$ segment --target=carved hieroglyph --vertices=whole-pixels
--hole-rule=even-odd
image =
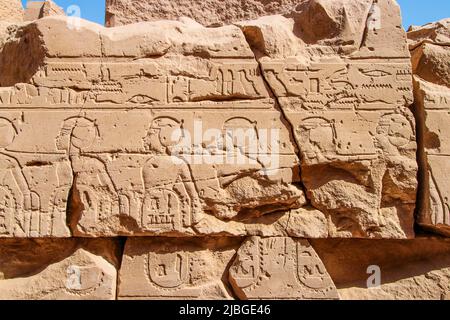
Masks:
[[[115,0],[106,0],[106,26],[111,27],[145,21],[165,20],[166,19],[175,20],[181,17],[188,17],[195,20],[205,26],[222,25],[243,20],[254,19],[261,16],[273,14],[287,14],[291,12],[305,0],[228,0],[226,1],[216,0]]]
[[[339,19],[341,11],[333,9],[332,1],[316,2],[312,1],[305,6],[303,11],[289,19],[281,16],[266,17],[239,24],[259,59],[265,78],[279,100],[283,112],[292,126],[301,155],[302,181],[306,188],[307,195],[313,206],[330,216],[335,226],[334,236],[378,237],[389,234],[400,238],[413,236],[413,213],[415,205],[417,184],[416,139],[414,118],[408,107],[412,104],[412,82],[411,67],[405,34],[402,29],[399,9],[395,1],[383,0],[375,3],[368,1],[341,3],[347,14],[345,19]],[[321,16],[321,28],[314,28],[307,22]]]
[[[187,299],[191,300],[198,299],[232,299],[230,293],[223,280],[226,274],[227,266],[234,255],[240,242],[238,238],[180,238],[176,239],[166,238],[129,238],[126,244],[119,278],[118,299]]]
[[[8,239],[2,239],[0,243],[2,247],[0,253],[0,300],[114,300],[116,295],[117,270],[109,258],[116,253],[109,249],[115,248],[106,240],[91,240],[82,244],[73,239],[51,240],[41,240],[36,243],[32,240],[17,240],[15,243]]]
[[[296,150],[273,98],[269,95],[252,52],[239,28],[231,26],[217,29],[207,29],[191,21],[154,23],[111,29],[106,29],[84,21],[76,29],[66,17],[43,18],[20,29],[22,36],[6,45],[4,51],[34,50],[45,54],[26,84],[19,84],[1,89],[1,124],[5,134],[0,149],[5,158],[3,186],[4,200],[4,235],[64,235],[60,222],[68,206],[70,225],[76,235],[91,235],[195,233],[193,226],[201,221],[203,217],[226,221],[241,215],[258,216],[275,211],[301,207],[306,201],[301,188],[292,184],[299,181]],[[3,83],[10,83],[21,66],[6,66],[2,76]],[[42,34],[42,42],[31,44],[20,40],[34,33],[36,29]],[[15,222],[14,215],[24,215],[33,229],[29,232]],[[242,129],[248,139],[244,141],[237,139],[235,129]],[[45,127],[41,124],[42,114],[46,114]],[[260,135],[266,128],[266,137]]]
[[[251,237],[243,243],[229,272],[230,283],[239,298],[244,299],[338,299],[336,287],[320,259],[307,240],[303,240],[285,237],[273,237],[269,238]]]
[[[418,202],[419,223],[426,227],[450,237],[450,190],[446,179],[450,165],[449,161],[450,151],[448,123],[450,111],[450,20],[447,19],[420,27],[410,28],[408,35],[412,57],[412,63],[414,75],[415,111],[419,126],[419,157],[421,168],[422,185],[420,186],[421,196]]]
[[[24,14],[23,7],[21,1],[22,0],[1,0],[0,3],[0,21],[3,22],[22,22],[24,18]]]

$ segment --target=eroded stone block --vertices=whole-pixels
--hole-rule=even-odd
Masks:
[[[129,238],[126,244],[120,274],[118,293],[118,299],[231,299],[232,295],[225,284],[227,267],[239,246],[240,242],[239,238],[210,238],[181,238],[177,239],[165,238]]]
[[[106,26],[111,27],[145,21],[166,20],[175,20],[181,17],[188,17],[195,20],[205,26],[214,26],[221,25],[243,20],[253,19],[261,16],[273,14],[288,14],[305,0],[248,0],[244,1],[232,0],[225,1],[215,0],[165,0],[161,1],[155,0],[106,0]]]
[[[312,205],[329,216],[335,228],[334,235],[341,237],[391,237],[398,238],[413,237],[413,214],[415,205],[417,181],[416,144],[415,120],[409,107],[412,103],[412,74],[405,34],[401,27],[399,8],[394,1],[385,0],[374,3],[370,1],[353,1],[341,3],[348,15],[345,19],[339,19],[342,12],[333,6],[333,1],[307,2],[291,19],[279,16],[264,17],[257,20],[239,23],[261,64],[264,76],[276,96],[287,119],[292,126],[295,138],[300,151],[302,180]],[[316,28],[314,22],[319,19],[325,21],[322,28]]]
[[[448,155],[450,155],[449,134],[446,123],[448,119],[450,107],[450,66],[449,62],[450,54],[450,23],[448,19],[425,25],[421,27],[411,27],[408,34],[412,59],[414,78],[415,113],[419,127],[419,133],[418,137],[421,184],[418,202],[419,222],[424,227],[448,236],[450,235],[450,222],[449,199],[450,195],[446,180],[447,172],[450,167]]]
[[[116,289],[116,269],[118,265],[116,253],[117,244],[112,240],[92,240],[88,241],[71,239],[55,240],[14,240],[2,239],[0,243],[0,300],[7,300],[111,300],[115,299]]]
[[[285,237],[274,237],[268,238],[252,237],[245,241],[237,253],[236,259],[230,269],[229,275],[230,283],[240,299],[338,299],[336,287],[320,259],[307,240],[303,240]]]
[[[450,153],[450,132],[448,128],[450,105],[450,89],[446,87],[423,81],[418,76],[415,80],[415,89],[416,101],[415,103],[417,120],[421,123],[421,128],[419,144],[421,148],[420,152],[420,156],[422,172],[422,181],[421,196],[419,203],[419,223],[425,227],[430,228],[445,235],[450,236],[450,211],[449,207],[450,191],[447,181],[447,173],[450,167],[449,159]]]
[[[22,22],[24,18],[24,12],[21,0],[2,0],[0,3],[0,21],[5,22]]]
[[[276,211],[301,207],[306,201],[303,190],[293,184],[299,181],[296,147],[289,139],[290,133],[274,100],[268,91],[252,52],[239,28],[231,26],[215,29],[207,29],[191,21],[148,23],[145,28],[141,26],[107,29],[82,21],[79,29],[72,29],[65,16],[41,19],[21,28],[18,39],[11,40],[5,51],[16,52],[31,46],[45,54],[28,81],[33,84],[20,84],[2,89],[5,123],[9,121],[11,136],[19,134],[16,140],[6,141],[4,146],[18,154],[25,153],[26,160],[18,159],[17,170],[25,171],[30,163],[49,169],[47,175],[56,172],[58,179],[48,179],[51,183],[58,182],[61,194],[71,195],[69,203],[70,225],[76,235],[99,236],[125,234],[194,234],[196,225],[212,216],[218,221],[237,219],[242,215],[252,218]],[[42,42],[32,44],[20,40],[36,32],[41,34]],[[84,46],[77,47],[63,39],[80,39]],[[44,109],[46,116],[46,127],[37,126]],[[54,190],[35,174],[37,185]],[[11,82],[18,67],[11,70],[10,77],[4,75],[5,82]],[[19,107],[24,110],[16,115],[8,110]],[[14,210],[10,210],[8,218],[11,222]]]
[[[5,161],[3,236],[67,236],[69,232],[64,220],[75,236],[160,235],[248,235],[336,237],[404,238],[413,237],[413,211],[415,206],[417,165],[414,121],[408,107],[412,99],[409,55],[398,9],[394,1],[332,3],[328,1],[303,2],[289,16],[271,16],[233,26],[206,28],[190,19],[137,24],[108,29],[89,22],[61,17],[47,17],[20,27],[9,38],[0,57],[1,113],[6,133],[2,148]],[[324,20],[323,30],[312,28],[315,17]],[[40,126],[44,113],[46,126]],[[311,228],[312,221],[321,224]]]
[[[64,10],[51,0],[47,0],[45,1],[28,1],[24,16],[24,21],[31,21],[43,18],[48,16],[59,15],[65,15]]]
[[[412,240],[360,240],[356,239],[326,240],[311,240],[311,242],[337,286],[340,298],[344,300],[445,300],[450,298],[450,240],[443,238],[419,237]]]

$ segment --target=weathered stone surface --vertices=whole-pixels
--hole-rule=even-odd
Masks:
[[[342,237],[385,237],[404,238],[413,236],[413,212],[415,207],[417,179],[415,120],[409,108],[412,103],[412,83],[410,58],[397,4],[393,1],[383,0],[373,4],[369,1],[313,1],[306,3],[291,19],[280,16],[265,17],[239,24],[255,52],[262,67],[264,76],[278,99],[282,109],[292,127],[301,155],[302,182],[306,188],[308,198],[313,206],[331,217],[336,230],[335,235]],[[324,21],[319,29],[314,22],[318,19]],[[346,13],[342,17],[342,6]]]
[[[4,52],[36,52],[44,54],[37,65],[24,71],[20,64],[3,63],[2,84],[13,84],[16,77],[29,83],[3,89],[3,105],[8,109],[13,105],[25,108],[21,135],[34,137],[34,141],[7,141],[10,150],[22,151],[24,157],[36,157],[42,152],[42,159],[17,160],[24,172],[27,163],[45,163],[45,175],[58,174],[59,179],[49,178],[51,182],[60,182],[60,200],[66,200],[73,181],[69,210],[72,229],[76,235],[159,234],[193,234],[195,225],[209,216],[225,221],[243,216],[256,217],[271,212],[301,207],[306,202],[303,190],[292,183],[299,182],[296,150],[281,114],[265,86],[252,52],[239,28],[231,26],[215,29],[207,29],[191,21],[151,23],[120,28],[108,29],[81,20],[79,29],[72,29],[64,16],[38,20],[20,29],[17,37],[5,46]],[[240,141],[237,132],[241,129],[251,139],[258,139],[257,134],[266,128],[272,136],[265,147],[254,141]],[[47,127],[38,128],[40,110],[51,104],[53,110],[47,110]],[[192,141],[169,141],[178,130]],[[35,33],[40,34],[40,42],[22,41]],[[52,202],[54,198],[43,190],[39,197],[51,196],[40,204]],[[40,180],[37,185],[55,191]],[[67,204],[61,201],[58,208],[65,208]],[[13,113],[7,113],[7,119],[14,119]]]
[[[410,45],[410,49],[413,49],[419,45],[426,43],[430,43],[446,45],[450,45],[450,19],[445,19],[432,23],[427,24],[423,26],[411,26],[408,31],[408,41]]]
[[[25,21],[31,21],[39,19],[50,16],[59,15],[65,15],[65,11],[51,0],[47,0],[45,1],[29,1],[26,8],[24,18]]]
[[[214,0],[108,0],[106,2],[106,25],[110,27],[118,26],[137,22],[161,20],[175,20],[181,17],[188,17],[206,26],[228,24],[243,20],[254,19],[261,16],[276,14],[287,14],[291,12],[305,0],[248,0],[244,1],[236,0],[228,0],[226,1]]]
[[[24,18],[23,15],[24,15],[24,11],[22,5],[21,0],[1,0],[0,3],[0,21],[3,22],[22,22]]]
[[[448,46],[426,43],[426,42],[412,50],[412,65],[414,74],[420,77],[420,78],[429,82],[444,86],[450,87],[450,43]]]
[[[416,192],[415,130],[413,118],[407,107],[412,98],[409,55],[397,5],[389,0],[372,3],[339,1],[305,1],[289,17],[271,16],[233,26],[206,28],[189,19],[137,24],[109,29],[81,20],[76,23],[65,17],[44,18],[20,27],[8,40],[0,57],[0,76],[4,138],[1,146],[5,164],[5,178],[1,191],[5,194],[3,236],[69,236],[69,228],[77,236],[156,235],[263,235],[276,236],[406,238],[413,236],[413,214]],[[312,27],[316,18],[323,20],[323,31]],[[47,126],[38,126],[44,113]],[[320,210],[312,216],[306,206]],[[321,224],[312,228],[310,219]],[[274,212],[279,216],[263,217]]]
[[[445,179],[450,168],[449,158],[450,148],[448,141],[450,137],[450,132],[446,123],[450,109],[450,20],[446,19],[420,27],[411,27],[408,34],[412,56],[412,62],[414,77],[415,112],[418,124],[419,157],[421,184],[418,202],[419,222],[425,228],[450,236],[450,211],[449,206],[450,190]]]
[[[421,27],[411,27],[408,33],[408,37],[412,58],[413,73],[422,79],[429,82],[440,85],[450,87],[450,19],[446,19],[435,23],[431,23]]]
[[[419,158],[421,162],[422,175],[421,196],[418,203],[419,215],[419,223],[424,227],[429,228],[445,235],[450,236],[450,211],[449,207],[450,191],[446,178],[447,173],[450,168],[449,158],[450,154],[450,131],[448,128],[450,105],[450,88],[423,81],[418,76],[415,80],[415,100],[416,116],[421,124],[419,135],[419,145],[420,147]]]
[[[77,240],[73,239],[53,240],[17,240],[2,239],[0,243],[0,300],[20,299],[29,300],[78,300],[83,299],[96,300],[100,299],[109,300],[115,299],[117,270],[118,264],[117,253],[118,245],[112,240]]]
[[[235,292],[240,299],[334,299],[338,297],[335,285],[318,256],[307,240],[303,240],[285,237],[273,237],[269,238],[251,237],[245,241],[237,253],[236,259],[230,269],[229,276],[230,282]]]
[[[125,299],[232,299],[231,293],[225,284],[227,267],[240,244],[239,238],[228,239],[224,238],[219,239],[197,238],[181,238],[177,239],[165,238],[129,238],[126,244],[119,278],[118,299]]]
[[[421,300],[430,299],[437,300],[450,298],[450,239],[420,237],[413,240],[358,240],[352,239],[330,240],[311,240],[312,245],[317,252],[336,285],[341,299],[356,299],[383,300],[387,299],[404,300]],[[374,274],[374,267],[379,268],[381,281],[380,286],[368,288],[368,284],[374,285],[369,277]]]

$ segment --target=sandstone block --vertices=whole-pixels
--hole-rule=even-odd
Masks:
[[[419,214],[418,221],[423,227],[450,236],[450,213],[448,203],[450,195],[445,181],[446,173],[450,165],[448,159],[448,130],[445,123],[447,119],[450,106],[450,66],[449,62],[450,56],[450,21],[446,19],[419,27],[411,27],[408,33],[412,58],[412,62],[414,77],[415,115],[419,126],[418,140],[419,144],[419,160],[421,181],[420,194],[417,205]]]
[[[4,133],[0,142],[3,205],[0,226],[1,237],[63,237],[71,235],[92,237],[125,235],[140,236],[181,236],[232,235],[236,236],[412,238],[417,184],[416,137],[414,119],[408,107],[412,100],[412,89],[410,57],[396,4],[392,0],[350,2],[336,1],[304,1],[291,15],[265,17],[257,20],[216,28],[207,28],[186,17],[176,21],[149,22],[114,28],[104,28],[96,24],[60,16],[43,18],[24,25],[11,32],[0,56],[0,128]],[[324,20],[323,29],[313,28],[314,20]]]
[[[402,29],[398,5],[394,1],[384,0],[376,3],[369,1],[310,1],[299,7],[297,13],[290,18],[279,16],[264,17],[256,20],[239,23],[261,64],[264,77],[276,96],[285,115],[291,126],[300,151],[302,180],[312,205],[330,217],[336,237],[412,237],[417,184],[416,133],[414,116],[409,108],[413,101],[411,67],[405,33]],[[324,21],[320,28],[316,28],[316,20]]]
[[[311,240],[312,245],[320,257],[336,285],[341,299],[346,300],[438,300],[449,299],[450,289],[450,240],[443,238],[419,237],[413,240],[360,240],[352,239],[330,240]],[[377,285],[376,280],[380,281]]]
[[[422,176],[421,197],[418,202],[419,214],[419,223],[423,226],[448,236],[450,236],[450,213],[449,208],[450,190],[446,181],[447,172],[450,167],[449,158],[450,153],[449,149],[450,133],[446,121],[448,121],[450,106],[450,88],[427,82],[418,77],[415,80],[415,98],[416,116],[421,124],[419,144],[420,148],[419,156],[421,162]]]
[[[266,87],[252,52],[239,28],[231,26],[215,29],[207,29],[191,21],[151,23],[120,28],[106,29],[81,20],[80,29],[72,29],[66,17],[53,17],[38,20],[23,27],[5,47],[6,52],[39,52],[44,54],[33,69],[34,73],[20,72],[21,65],[4,64],[3,83],[13,83],[18,73],[26,83],[3,88],[4,130],[10,134],[3,147],[16,151],[17,171],[39,170],[23,178],[22,190],[9,190],[10,196],[30,193],[42,203],[52,203],[45,211],[39,203],[32,209],[43,219],[64,220],[63,208],[69,204],[69,224],[75,234],[84,236],[178,234],[196,234],[195,226],[203,221],[211,226],[222,221],[259,217],[268,213],[302,207],[306,202],[303,190],[292,183],[299,182],[297,148],[289,139],[290,132],[283,121],[281,113]],[[16,203],[8,203],[6,236],[17,235],[13,217],[23,201],[18,195]],[[24,108],[20,121],[20,138],[11,105]],[[37,126],[42,110],[46,110],[46,128]],[[35,236],[44,236],[49,233],[42,222]],[[41,42],[21,41],[36,34],[41,34]],[[60,184],[51,187],[41,179]],[[243,141],[237,134],[240,129],[245,136]],[[61,209],[61,215],[46,213]],[[60,189],[56,199],[50,193]],[[175,134],[181,135],[172,142]]]
[[[227,266],[234,255],[240,243],[239,239],[230,239],[224,238],[220,239],[186,238],[175,239],[165,238],[129,238],[126,244],[119,278],[118,299],[181,299],[185,300],[202,299],[231,299],[232,295],[224,282]]]
[[[111,240],[98,240],[84,241],[72,239],[56,240],[0,240],[0,300],[79,300],[83,299],[90,300],[115,300],[117,259],[114,252],[116,245]]]
[[[188,17],[195,20],[203,25],[207,26],[227,24],[242,20],[254,19],[261,16],[275,14],[288,14],[298,5],[306,0],[248,0],[244,1],[234,0],[223,1],[217,0],[143,0],[139,1],[135,0],[106,0],[106,26],[111,27],[145,21],[166,20],[175,20],[181,17]]]
[[[22,22],[24,18],[24,12],[21,0],[4,0],[0,1],[0,21],[3,22],[13,22],[15,23]]]
[[[273,237],[269,238],[251,237],[245,241],[239,249],[235,260],[230,269],[229,276],[230,282],[237,295],[241,299],[338,299],[336,288],[332,280],[317,254],[307,240],[302,240],[284,237]]]
[[[410,45],[410,49],[413,49],[418,46],[424,43],[430,43],[446,45],[450,45],[450,19],[444,19],[439,21],[427,24],[423,26],[411,26],[408,30],[408,41]]]
[[[28,1],[24,16],[24,21],[31,21],[43,18],[44,17],[56,15],[65,15],[65,11],[51,0],[47,0],[45,1]]]

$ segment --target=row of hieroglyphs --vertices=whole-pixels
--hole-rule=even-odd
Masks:
[[[165,76],[164,68],[173,67],[173,64],[139,63],[68,63],[57,62],[49,63],[33,77],[34,85],[18,85],[14,88],[4,88],[0,94],[1,103],[5,105],[44,105],[102,103],[147,105],[156,106],[160,104],[233,99],[262,99],[268,96],[256,62],[221,62],[207,62],[197,73],[190,76],[176,75],[176,71],[172,70],[173,76]],[[292,110],[376,110],[391,109],[393,104],[403,103],[405,95],[410,94],[411,72],[407,64],[395,64],[343,63],[327,64],[320,63],[304,66],[283,61],[274,61],[263,65],[267,77],[278,97],[299,97],[298,101],[292,102]]]
[[[252,60],[233,61],[217,60],[202,63],[199,68],[187,75],[183,75],[186,71],[177,73],[177,61],[169,63],[159,62],[136,63],[62,62],[57,61],[47,63],[43,69],[35,74],[32,81],[35,85],[18,85],[14,88],[3,89],[0,94],[0,103],[8,105],[46,105],[100,103],[107,103],[125,105],[166,105],[170,103],[194,102],[204,100],[219,101],[229,99],[260,99],[268,97],[257,64]]]

